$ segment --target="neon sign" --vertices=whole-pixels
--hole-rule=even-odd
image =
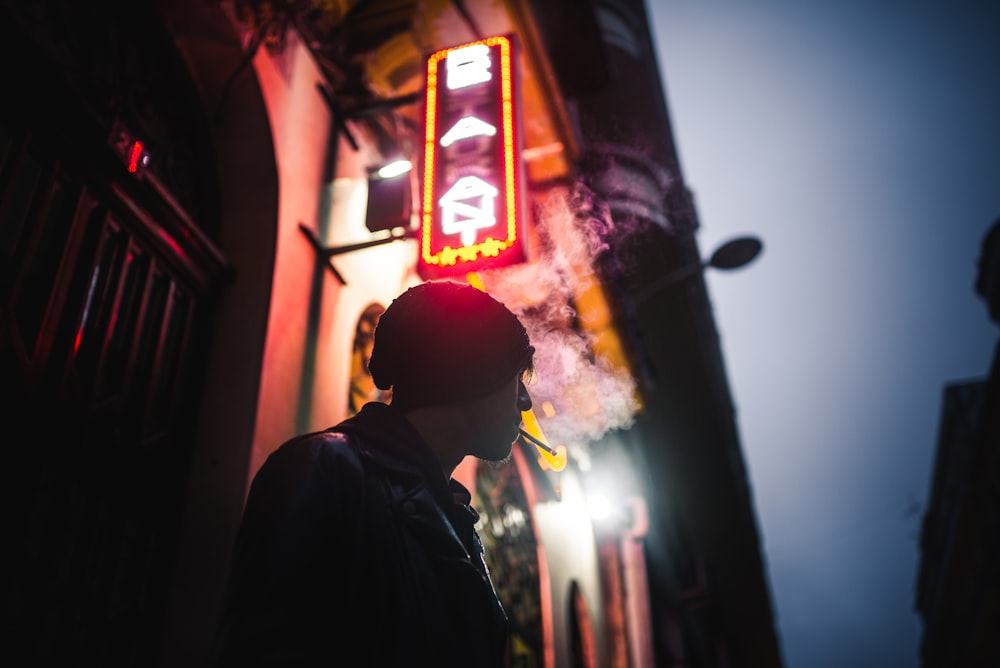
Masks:
[[[517,111],[514,46],[509,36],[496,36],[436,52],[427,59],[423,178],[419,272],[426,278],[446,276],[525,261],[521,233],[521,197],[519,191],[522,178],[520,132]]]

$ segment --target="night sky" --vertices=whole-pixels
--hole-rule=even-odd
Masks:
[[[944,385],[982,377],[988,372],[999,332],[973,288],[981,240],[1000,212],[1000,2],[725,0],[647,0],[682,169],[700,215],[699,245],[704,256],[729,237],[751,233],[764,241],[764,252],[753,265],[731,272],[709,270],[708,281],[749,470],[784,658],[788,668],[918,667],[921,621],[914,609],[920,527],[928,499]]]

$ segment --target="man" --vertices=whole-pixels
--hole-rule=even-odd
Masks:
[[[504,305],[475,287],[443,280],[410,288],[391,303],[377,324],[369,369],[378,388],[392,391],[391,404],[368,403],[354,416],[327,430],[292,438],[269,457],[253,480],[236,544],[220,642],[220,666],[504,666],[507,639],[506,616],[489,579],[468,490],[450,476],[467,455],[490,461],[508,459],[523,412],[532,406],[522,379],[531,370],[534,350],[521,323]]]

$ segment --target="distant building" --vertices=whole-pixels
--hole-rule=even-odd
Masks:
[[[921,535],[921,556],[916,591],[916,607],[925,623],[920,650],[922,668],[981,667],[1000,666],[1000,643],[996,637],[1000,625],[1000,349],[986,379],[950,384],[945,388],[931,491]],[[1000,220],[995,222],[983,242],[975,291],[986,301],[991,319],[1000,325]]]

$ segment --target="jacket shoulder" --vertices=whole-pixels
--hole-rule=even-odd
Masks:
[[[255,476],[251,488],[251,497],[258,493],[300,496],[308,491],[323,496],[334,491],[357,488],[365,470],[358,447],[350,436],[331,429],[297,436],[285,442],[269,455]]]

